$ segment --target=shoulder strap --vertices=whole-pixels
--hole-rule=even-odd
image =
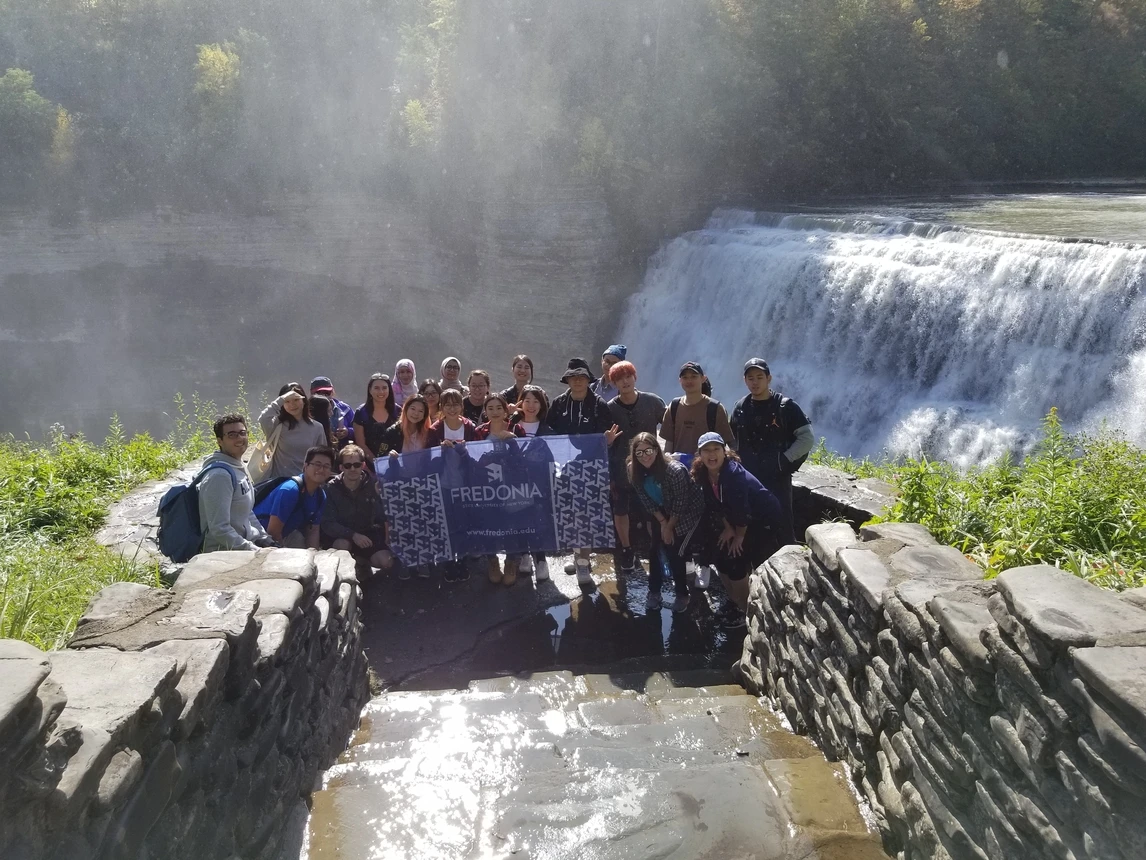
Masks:
[[[680,404],[682,398],[678,397],[671,400],[669,409],[671,418],[675,427],[677,419],[677,414]]]
[[[709,399],[706,412],[708,430],[713,432],[716,428],[716,423],[719,406],[720,405],[716,400]]]
[[[230,475],[233,488],[237,486],[238,480],[232,467],[225,463],[215,462],[207,465],[192,479],[191,486],[197,488],[209,471],[220,469],[226,469]]]

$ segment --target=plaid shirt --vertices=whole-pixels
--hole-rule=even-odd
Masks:
[[[643,506],[653,515],[659,510],[667,517],[678,517],[674,533],[678,539],[688,536],[702,520],[705,510],[704,490],[690,478],[688,467],[670,458],[666,458],[666,473],[661,483],[661,491],[664,501],[664,506],[657,505],[648,495],[643,485],[643,478],[634,484],[634,489]]]

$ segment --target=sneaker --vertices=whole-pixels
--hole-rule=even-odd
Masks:
[[[547,560],[544,556],[535,562],[535,578],[537,582],[546,581],[550,579],[550,573]]]
[[[501,583],[503,579],[503,575],[499,560],[497,556],[490,556],[488,559],[488,578],[491,583]]]
[[[618,547],[614,552],[614,562],[618,573],[630,574],[634,572],[635,559],[634,550],[630,547]]]
[[[569,561],[564,566],[564,570],[565,574],[570,575],[574,575],[577,571],[575,561]]]
[[[690,597],[686,594],[681,594],[676,596],[671,606],[673,613],[679,613],[685,611],[688,607],[690,603]]]
[[[578,585],[587,586],[595,584],[592,577],[590,563],[588,559],[578,559],[575,564]]]
[[[533,573],[533,559],[531,553],[524,553],[519,557],[518,572],[525,575],[529,575]]]
[[[711,565],[698,565],[696,570],[695,585],[697,589],[703,591],[708,589],[713,571]]]
[[[512,586],[516,581],[518,575],[519,565],[519,559],[514,556],[507,556],[505,563],[501,581],[504,586]]]
[[[419,579],[428,579],[431,577],[431,573],[429,565],[418,565],[416,569],[416,574]]]
[[[458,582],[465,577],[461,577],[461,565],[454,561],[448,561],[443,566],[443,581],[450,583]]]
[[[411,579],[411,572],[409,567],[404,564],[399,564],[396,571],[396,575],[399,580],[405,581]]]
[[[657,592],[650,592],[646,601],[646,612],[658,611],[663,605],[663,600],[661,594]]]

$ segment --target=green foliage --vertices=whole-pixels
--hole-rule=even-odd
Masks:
[[[0,438],[0,637],[24,639],[43,648],[60,647],[70,635],[90,596],[117,580],[158,584],[158,567],[118,557],[96,543],[92,537],[105,520],[108,507],[136,485],[156,478],[216,448],[211,427],[219,411],[213,403],[193,395],[189,403],[180,396],[176,397],[176,430],[162,442],[142,433],[128,439],[120,422],[115,417],[102,444],[93,442],[80,435],[68,437],[57,427],[44,444]],[[246,392],[241,379],[236,403],[224,411],[247,415]]]
[[[1094,435],[1065,434],[1055,409],[1044,419],[1040,441],[1020,463],[1007,459],[962,473],[950,464],[923,459],[878,463],[867,461],[851,471],[891,481],[898,487],[899,496],[887,520],[925,524],[940,541],[958,547],[992,576],[1012,567],[1033,564],[1052,564],[1114,591],[1146,584],[1146,453],[1118,435],[1104,430]],[[828,465],[848,466],[820,451],[818,459]]]
[[[700,0],[696,2],[496,0],[476,5],[450,0],[341,0],[338,4],[124,0],[115,4],[43,0],[43,14],[27,14],[28,3],[0,1],[0,64],[17,65],[0,84],[0,178],[12,177],[17,153],[48,154],[58,98],[69,113],[52,152],[75,152],[69,184],[91,183],[88,194],[143,198],[175,193],[216,199],[311,187],[317,178],[360,189],[364,178],[434,191],[536,173],[591,176],[634,218],[721,188],[766,188],[777,194],[877,191],[959,180],[1139,175],[1146,167],[1146,4],[1141,0],[1006,2],[969,0]]]

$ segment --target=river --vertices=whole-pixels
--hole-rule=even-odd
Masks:
[[[588,183],[569,183],[496,199],[458,201],[446,211],[358,195],[289,198],[256,215],[190,213],[164,210],[55,226],[45,216],[0,211],[0,358],[6,369],[0,391],[9,407],[0,416],[0,432],[40,437],[51,422],[99,436],[114,411],[130,430],[170,431],[176,391],[229,404],[243,375],[254,410],[285,381],[330,373],[344,399],[359,403],[368,374],[411,356],[424,379],[446,354],[458,354],[466,367],[485,366],[504,387],[511,357],[521,350],[534,357],[540,382],[552,390],[568,356],[595,357],[610,341],[625,341],[640,371],[640,386],[671,397],[682,360],[701,360],[725,402],[741,396],[741,361],[756,353],[772,362],[777,387],[799,401],[832,447],[854,454],[924,452],[967,465],[1028,446],[1041,418],[1055,405],[1071,428],[1094,429],[1106,422],[1146,445],[1146,213],[1141,187],[840,202],[827,206],[773,206],[771,212],[701,208],[664,217],[668,240],[647,262],[624,243],[602,194]]]

